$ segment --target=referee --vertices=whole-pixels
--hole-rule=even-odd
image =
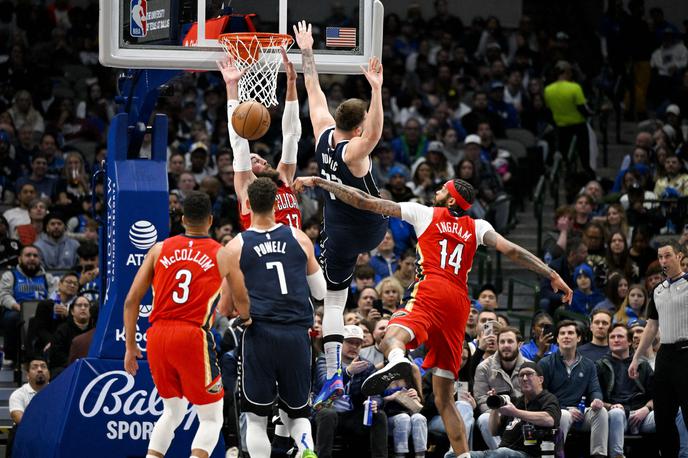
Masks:
[[[647,352],[660,329],[660,347],[656,358],[654,380],[654,403],[656,428],[659,438],[659,444],[663,457],[677,457],[679,452],[679,437],[675,422],[677,411],[681,406],[684,422],[688,425],[688,275],[681,270],[680,262],[683,255],[678,244],[672,241],[667,241],[658,249],[658,259],[666,279],[654,288],[648,311],[648,320],[639,345],[628,371],[632,379],[637,378],[639,361]]]

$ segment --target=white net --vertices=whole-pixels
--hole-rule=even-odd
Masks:
[[[237,69],[246,71],[238,84],[238,93],[240,102],[255,100],[267,107],[278,105],[276,94],[277,75],[282,59],[280,48],[288,50],[294,42],[289,35],[276,34],[246,33],[222,34],[219,40],[225,51],[234,59]]]

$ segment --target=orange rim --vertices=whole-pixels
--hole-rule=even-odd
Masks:
[[[242,32],[238,33],[227,33],[219,35],[219,41],[228,44],[235,42],[239,42],[248,43],[256,40],[262,47],[280,47],[290,45],[294,42],[293,38],[287,34],[283,34],[259,32]]]

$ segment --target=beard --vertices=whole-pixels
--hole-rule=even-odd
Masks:
[[[433,200],[433,206],[438,207],[446,207],[447,205],[448,197],[447,197],[443,199],[439,199],[436,195]]]
[[[32,277],[38,273],[40,269],[40,265],[35,265],[31,264],[33,265],[20,265],[20,266],[22,270],[27,276]]]
[[[36,376],[35,380],[35,384],[39,386],[41,386],[47,383],[47,378],[45,375],[41,374],[40,374]]]
[[[518,355],[518,351],[514,351],[509,353],[499,352],[500,358],[502,361],[506,362],[510,362],[514,361],[517,357]]]

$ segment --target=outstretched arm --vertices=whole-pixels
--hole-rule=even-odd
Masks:
[[[281,179],[289,186],[292,185],[296,169],[298,150],[298,143],[301,137],[301,123],[299,117],[299,104],[297,96],[296,83],[297,75],[293,65],[288,59],[285,49],[281,49],[283,65],[285,66],[287,81],[287,89],[284,113],[282,119],[282,128],[283,138],[281,159],[276,169],[280,174]]]
[[[508,257],[514,262],[542,276],[550,279],[553,291],[556,292],[560,290],[564,292],[564,301],[570,304],[572,297],[572,291],[556,272],[536,256],[522,247],[506,239],[495,231],[491,230],[486,233],[483,237],[483,243],[488,246],[493,247]]]
[[[234,181],[234,185],[237,195],[238,200],[242,205],[242,214],[248,213],[248,209],[244,212],[243,204],[246,200],[247,196],[246,192],[249,184],[257,178],[252,171],[249,142],[245,139],[239,136],[234,130],[231,122],[233,113],[235,109],[239,104],[238,97],[238,82],[245,72],[237,69],[232,58],[229,56],[226,62],[217,61],[217,65],[226,84],[227,99],[228,132],[233,153]]]
[[[362,67],[363,73],[371,86],[371,97],[369,109],[363,127],[363,131],[360,137],[354,137],[347,146],[345,160],[348,165],[367,158],[373,150],[381,138],[384,121],[384,112],[382,103],[381,90],[383,82],[383,68],[380,60],[376,57],[372,57],[369,61],[367,70]],[[368,166],[366,161],[365,168],[367,172]]]
[[[328,109],[326,97],[320,86],[313,53],[313,48],[312,26],[304,21],[300,21],[293,28],[297,43],[301,50],[302,54],[302,69],[304,76],[305,85],[308,95],[310,117],[316,139],[317,140],[324,129],[334,124],[334,120]]]
[[[401,218],[401,206],[395,202],[375,197],[360,190],[343,184],[333,182],[317,177],[301,177],[294,181],[294,187],[295,191],[299,192],[305,187],[317,186],[332,194],[339,200],[355,208],[369,211],[380,214]]]

